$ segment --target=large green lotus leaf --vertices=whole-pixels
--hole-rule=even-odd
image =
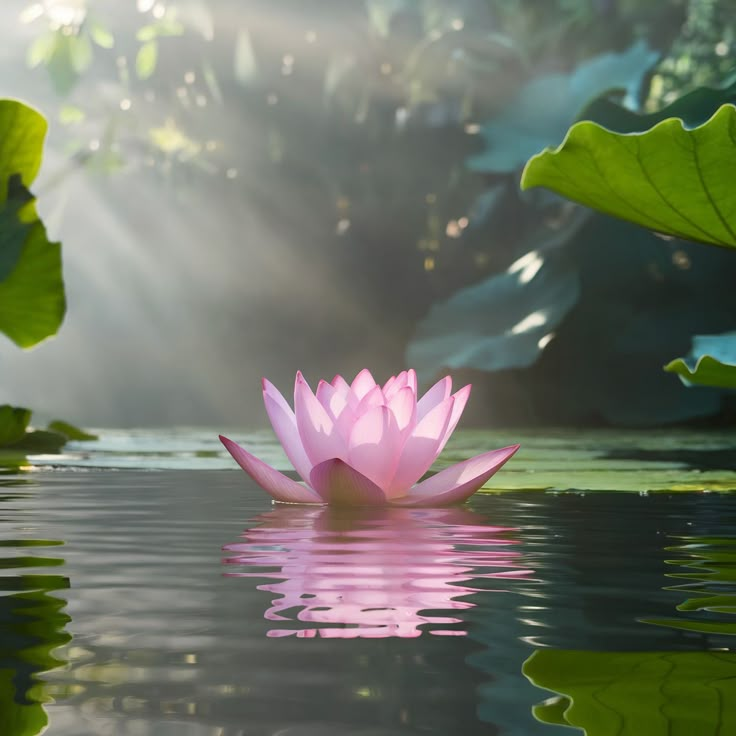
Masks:
[[[690,354],[684,358],[675,359],[664,367],[666,371],[678,374],[686,385],[694,384],[736,389],[736,332],[730,332],[719,335],[699,335],[694,337]]]
[[[736,654],[729,652],[600,652],[539,649],[524,663],[523,672],[534,685],[569,698],[571,705],[563,712],[566,724],[583,730],[587,736],[719,736],[736,732],[736,708],[731,707],[736,700]]]
[[[687,128],[696,127],[706,122],[723,104],[736,104],[736,79],[718,88],[701,87],[681,97],[669,105],[653,113],[641,114],[633,111],[615,102],[605,95],[590,104],[580,116],[580,120],[587,120],[595,122],[612,131],[620,133],[634,133],[646,131],[668,118],[680,118]]]
[[[60,244],[48,242],[43,224],[37,219],[32,196],[27,188],[36,176],[41,162],[46,122],[41,114],[20,102],[12,100],[0,100],[0,330],[21,347],[29,347],[56,333],[65,314],[65,300],[61,261]]]
[[[580,287],[577,267],[569,252],[562,246],[580,229],[586,217],[574,216],[559,229],[543,227],[527,240],[527,245],[535,248],[511,264],[505,271],[459,291],[445,301],[433,305],[426,317],[420,322],[407,349],[407,363],[415,366],[422,381],[427,381],[444,369],[470,368],[487,371],[494,371],[528,366],[535,362],[549,340],[548,336],[561,322],[577,301]]]
[[[47,239],[45,227],[38,219],[32,225],[22,247],[16,266],[7,278],[0,283],[0,330],[21,347],[27,348],[56,333],[62,323],[66,308],[62,268],[60,243],[52,243]]]
[[[467,165],[472,170],[487,173],[503,173],[517,170],[533,155],[546,146],[554,145],[563,139],[568,128],[574,123],[585,106],[607,91],[624,90],[631,97],[636,97],[647,71],[657,60],[659,54],[649,48],[644,41],[638,41],[623,53],[606,53],[582,63],[571,74],[551,74],[534,79],[521,89],[500,114],[482,126],[481,134],[489,150],[468,160]]]
[[[43,145],[47,129],[46,119],[37,111],[17,100],[0,100],[0,202],[5,202],[8,182],[13,175],[19,174],[24,185],[29,188],[35,178],[41,165]]]
[[[531,252],[511,265],[506,271],[460,291],[445,302],[434,305],[425,319],[420,323],[407,351],[407,363],[416,366],[421,379],[429,379],[444,369],[470,368],[491,371],[532,365],[546,344],[546,336],[554,330],[577,301],[579,290],[578,274],[573,262],[563,250],[547,254]]]
[[[522,189],[543,186],[584,205],[670,236],[727,247],[736,247],[736,199],[733,195],[733,172],[736,167],[736,106],[724,105],[702,126],[688,131],[680,119],[668,119],[642,134],[617,134],[588,121],[578,123],[571,128],[563,144],[554,150],[546,150],[531,159],[524,170],[521,182]]]

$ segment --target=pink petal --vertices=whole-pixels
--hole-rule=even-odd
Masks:
[[[358,404],[355,410],[356,417],[359,417],[376,407],[385,405],[385,401],[383,392],[380,386],[376,385],[365,394]]]
[[[288,503],[322,503],[320,497],[309,488],[294,481],[249,453],[236,443],[221,435],[220,440],[241,468],[261,487],[277,501]]]
[[[345,441],[339,432],[335,431],[335,423],[322,405],[314,395],[300,371],[297,375],[295,390],[295,412],[298,431],[306,454],[314,466],[325,460],[340,457],[347,457],[347,447]]]
[[[369,479],[339,459],[330,459],[314,467],[310,479],[312,485],[323,500],[331,505],[354,506],[374,506],[386,504],[386,498],[382,490]]]
[[[336,388],[331,384],[325,381],[320,381],[316,393],[316,398],[327,411],[331,418],[336,419],[340,416],[347,404],[347,392],[344,393]]]
[[[376,384],[376,383],[372,375],[368,369],[363,369],[355,378],[351,386],[351,390],[358,399],[362,399]]]
[[[291,408],[273,384],[263,378],[263,393],[265,407],[275,433],[289,460],[299,475],[306,481],[309,477],[313,465],[305,453],[297,427],[295,416]]]
[[[445,435],[450,418],[454,402],[454,398],[450,396],[428,413],[414,428],[404,444],[394,477],[390,485],[389,496],[399,495],[407,490],[427,472],[439,453],[440,444]]]
[[[455,401],[445,434],[440,444],[439,452],[441,452],[455,429],[460,419],[469,398],[472,386],[468,384],[453,395]]]
[[[396,420],[398,428],[402,432],[414,424],[416,420],[416,396],[410,387],[405,387],[394,394],[390,401],[387,404],[394,416]]]
[[[396,376],[391,376],[386,382],[383,387],[384,394],[388,391],[396,380]]]
[[[338,393],[346,397],[350,392],[350,386],[341,375],[336,375],[333,379],[331,383]]]
[[[387,382],[384,392],[387,401],[391,399],[398,391],[407,386],[407,381],[408,375],[406,371],[402,371],[393,381]]]
[[[358,419],[352,429],[349,442],[349,465],[368,478],[382,489],[387,487],[394,474],[403,443],[400,432],[393,414],[386,406],[379,406],[370,410]]]
[[[403,506],[428,506],[435,507],[452,505],[462,503],[485,484],[519,449],[519,444],[488,452],[447,468],[417,485],[406,495],[391,502]]]
[[[424,394],[417,404],[417,420],[419,421],[444,400],[450,396],[452,388],[452,378],[448,376],[439,381],[430,389]]]
[[[413,368],[407,371],[407,385],[412,388],[415,394],[417,394],[418,388],[418,384],[416,372]]]

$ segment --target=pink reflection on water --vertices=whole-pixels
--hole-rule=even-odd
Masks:
[[[419,636],[423,633],[462,636],[467,633],[464,620],[451,612],[474,608],[476,603],[462,598],[477,592],[490,594],[506,592],[506,583],[533,573],[520,562],[520,553],[510,548],[519,543],[511,535],[514,530],[484,525],[485,517],[466,509],[353,509],[292,507],[284,506],[256,517],[258,525],[243,532],[243,541],[226,545],[225,564],[244,569],[225,573],[229,576],[275,580],[257,587],[276,596],[263,617],[280,625],[267,633],[271,637],[379,638]],[[495,580],[493,588],[473,588],[468,581]],[[297,628],[287,625],[298,622],[308,625]]]

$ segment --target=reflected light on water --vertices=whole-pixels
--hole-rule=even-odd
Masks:
[[[255,518],[257,525],[243,532],[243,541],[225,545],[227,576],[271,580],[257,589],[276,595],[263,617],[279,625],[268,632],[269,637],[380,638],[415,638],[423,634],[466,636],[466,623],[456,612],[476,607],[469,594],[506,592],[509,582],[529,576],[533,571],[523,564],[512,529],[490,526],[483,515],[464,509],[349,509],[281,507]],[[495,581],[492,588],[478,586],[485,580]]]

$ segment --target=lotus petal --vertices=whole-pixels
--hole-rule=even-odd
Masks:
[[[403,506],[429,506],[434,507],[447,506],[462,503],[485,484],[519,449],[519,445],[512,446],[487,452],[445,469],[415,486],[406,496],[393,500],[392,503]]]
[[[324,502],[332,505],[353,506],[378,506],[386,504],[386,497],[382,490],[368,478],[341,460],[336,458],[321,463],[313,468],[310,479],[312,485]]]
[[[383,388],[384,395],[387,401],[391,399],[396,392],[407,386],[408,375],[407,371],[403,371],[394,378],[389,380]]]
[[[450,396],[452,388],[452,379],[448,376],[439,381],[423,395],[417,404],[417,420],[420,421],[434,408]]]
[[[439,452],[443,450],[447,442],[454,431],[460,419],[469,398],[471,392],[472,386],[468,384],[453,395],[454,401],[453,407],[444,437],[440,443]]]
[[[263,391],[265,407],[275,433],[289,460],[303,480],[308,481],[313,464],[306,455],[297,427],[295,415],[291,408],[276,387],[267,380],[263,378]]]
[[[407,384],[413,390],[415,394],[417,394],[418,388],[418,383],[416,371],[413,369],[409,369],[407,372]]]
[[[254,456],[236,443],[220,434],[219,439],[241,468],[261,487],[277,501],[288,503],[296,503],[307,504],[322,503],[322,499],[311,489],[292,480]]]
[[[348,454],[350,466],[371,480],[380,488],[387,488],[395,472],[401,449],[401,434],[393,414],[387,406],[377,406],[358,418],[351,431]]]
[[[399,495],[406,491],[425,474],[436,458],[439,453],[440,444],[444,439],[454,403],[454,398],[450,396],[429,412],[414,428],[404,444],[394,477],[389,487],[389,498]]]
[[[363,369],[358,373],[351,386],[351,390],[358,399],[362,399],[368,392],[376,386],[376,383],[372,375],[368,369]]]
[[[405,387],[394,394],[392,398],[386,403],[393,414],[399,429],[402,433],[415,425],[416,419],[416,406],[415,395],[409,387]]]
[[[341,434],[335,431],[335,423],[322,405],[317,399],[301,373],[298,373],[295,389],[295,413],[298,431],[306,454],[314,466],[328,459],[338,457],[345,458],[347,453],[347,446]]]
[[[347,393],[336,388],[331,384],[322,380],[319,383],[316,393],[316,398],[325,409],[333,420],[336,420],[341,414],[347,405],[348,401],[347,397]]]

